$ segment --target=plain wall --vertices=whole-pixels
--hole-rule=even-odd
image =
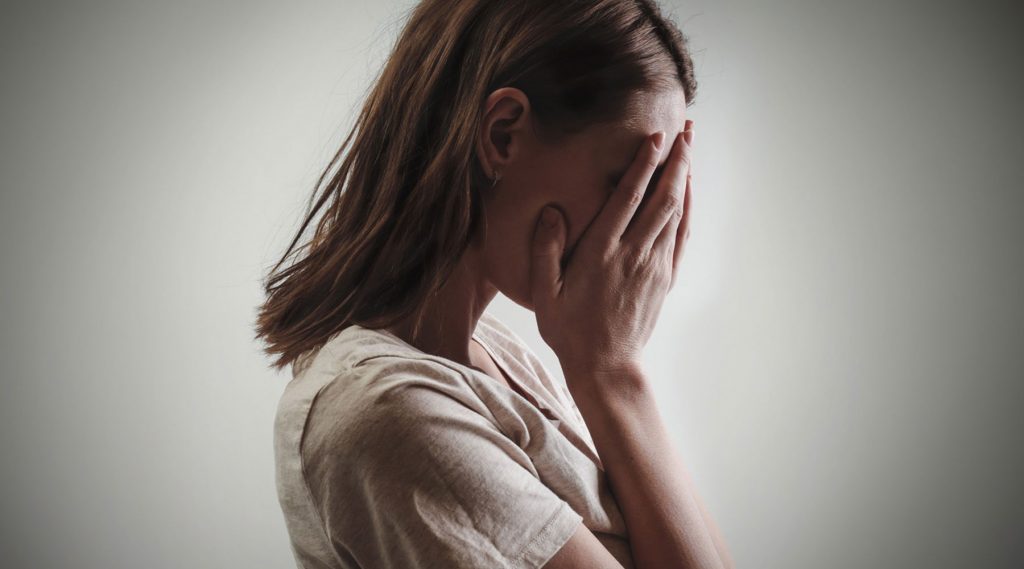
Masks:
[[[665,419],[741,568],[1021,567],[1024,507],[1021,404],[1024,400],[1024,223],[1020,222],[1024,176],[1020,15],[1013,2],[664,1],[691,41],[700,87],[695,107],[694,218],[683,266],[646,355]],[[251,335],[263,277],[297,229],[316,176],[340,141],[401,25],[408,2],[6,2],[0,22],[0,335],[0,558],[9,567],[154,568],[289,567],[292,559],[274,488],[271,433],[274,408],[289,376],[273,372]],[[557,361],[539,338],[531,314],[500,296],[494,310],[520,333],[557,374]]]

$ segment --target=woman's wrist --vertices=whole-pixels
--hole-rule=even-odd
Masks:
[[[611,399],[632,399],[648,388],[648,381],[641,362],[629,361],[608,365],[562,365],[563,374],[565,378],[567,386],[574,398],[588,397],[603,401]]]

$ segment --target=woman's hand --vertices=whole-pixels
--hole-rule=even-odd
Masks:
[[[676,272],[689,232],[691,191],[690,176],[690,143],[692,139],[692,121],[686,121],[686,130],[675,137],[663,172],[651,194],[646,196],[651,177],[659,162],[665,133],[659,132],[645,139],[628,170],[593,222],[581,236],[566,267],[561,266],[567,235],[560,211],[548,205],[543,211],[551,214],[552,226],[545,223],[546,217],[542,215],[535,230],[531,274],[533,302],[540,334],[558,357],[568,380],[572,377],[616,376],[623,371],[639,369],[641,352],[653,330],[665,296],[674,285]]]

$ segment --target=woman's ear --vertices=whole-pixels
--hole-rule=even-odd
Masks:
[[[493,91],[486,100],[476,145],[477,156],[484,174],[490,179],[500,176],[518,156],[524,141],[523,137],[528,133],[527,127],[530,112],[529,101],[525,94],[517,88],[505,87]]]

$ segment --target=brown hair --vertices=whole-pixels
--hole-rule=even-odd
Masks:
[[[502,85],[520,88],[529,100],[539,134],[551,141],[594,124],[620,119],[629,96],[636,91],[683,88],[688,107],[693,102],[697,87],[685,37],[653,0],[424,0],[414,7],[350,132],[318,180],[303,223],[288,248],[265,280],[266,300],[258,311],[256,339],[265,338],[267,354],[278,354],[274,368],[284,367],[353,323],[370,328],[386,328],[411,315],[418,330],[424,306],[446,280],[469,243],[481,215],[479,192],[490,186],[473,150],[486,97]],[[319,211],[326,207],[309,241],[295,247]],[[289,258],[296,260],[282,271],[281,267]]]

